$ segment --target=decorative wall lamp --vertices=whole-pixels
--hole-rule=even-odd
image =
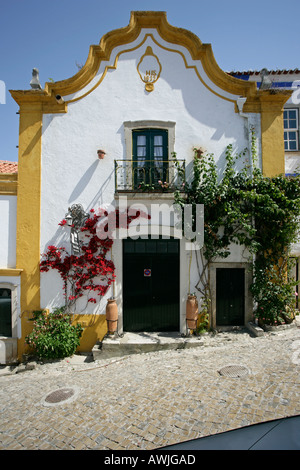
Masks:
[[[104,158],[106,154],[104,150],[98,150],[97,152],[99,160],[100,159],[104,159]]]

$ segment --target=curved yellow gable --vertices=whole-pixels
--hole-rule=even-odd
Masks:
[[[24,92],[11,92],[15,100],[20,104],[25,101],[38,101],[43,103],[43,112],[66,112],[66,105],[59,105],[55,98],[58,95],[64,96],[72,94],[79,91],[89,84],[98,72],[101,62],[109,60],[112,52],[115,47],[131,43],[137,38],[143,28],[151,28],[157,30],[162,39],[172,44],[183,46],[188,50],[193,60],[200,60],[207,75],[218,87],[225,91],[239,96],[254,97],[256,93],[256,84],[252,82],[247,82],[233,77],[222,71],[215,60],[210,44],[203,44],[199,38],[190,31],[170,25],[165,12],[137,11],[139,12],[131,12],[131,17],[128,26],[114,30],[104,35],[99,44],[90,46],[90,48],[87,60],[83,67],[74,76],[64,80],[56,82],[49,82],[45,84],[45,90],[38,92],[31,90]]]

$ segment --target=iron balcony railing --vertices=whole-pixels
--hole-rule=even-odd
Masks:
[[[115,160],[115,187],[116,191],[153,192],[158,191],[171,192],[177,190],[183,190],[185,179],[185,160],[169,160],[167,161],[158,159],[150,160]]]

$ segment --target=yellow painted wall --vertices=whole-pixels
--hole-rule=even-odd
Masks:
[[[284,143],[283,108],[290,95],[285,93],[272,94],[272,93],[268,91],[263,93],[261,91],[259,96],[261,107],[261,139],[262,161],[262,169],[264,176],[271,177],[280,175],[285,173],[285,166]]]
[[[26,312],[40,309],[40,273],[39,269],[40,255],[40,222],[41,158],[42,107],[42,105],[29,103],[21,106],[20,113],[19,142],[18,181],[17,219],[16,254],[16,268],[23,270],[21,274],[21,327],[22,335],[18,342],[18,353],[19,359],[22,355],[24,350],[25,338],[31,328],[32,323],[28,321]]]
[[[86,352],[91,351],[93,347],[98,340],[102,340],[107,332],[107,324],[105,315],[74,314],[72,323],[75,324],[80,323],[83,328],[83,332],[80,341],[80,345],[77,352]]]

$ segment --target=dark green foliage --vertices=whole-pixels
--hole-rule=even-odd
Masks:
[[[26,338],[26,342],[33,350],[36,355],[41,358],[54,359],[68,357],[74,354],[80,342],[80,338],[83,330],[80,324],[74,325],[71,324],[71,320],[69,315],[64,313],[64,308],[54,310],[52,313],[47,313],[43,311],[34,312],[34,323],[33,330]]]
[[[235,161],[242,156],[233,157],[232,147],[228,146],[226,153],[226,166],[222,178],[218,178],[217,166],[212,155],[201,155],[195,150],[192,182],[185,185],[185,194],[177,192],[175,196],[176,203],[182,206],[186,204],[204,204],[204,246],[199,254],[202,259],[202,269],[198,261],[200,279],[196,287],[203,295],[205,300],[210,299],[208,265],[218,257],[225,258],[229,256],[231,243],[243,244],[250,252],[249,263],[252,267],[253,275],[252,293],[257,306],[256,315],[267,323],[274,324],[281,322],[287,311],[291,312],[295,301],[294,282],[289,280],[288,274],[290,266],[289,251],[291,245],[296,239],[299,227],[298,216],[300,209],[300,177],[288,178],[284,176],[266,178],[256,166],[247,166],[237,173],[234,167]],[[257,153],[253,146],[252,151],[253,160]]]

